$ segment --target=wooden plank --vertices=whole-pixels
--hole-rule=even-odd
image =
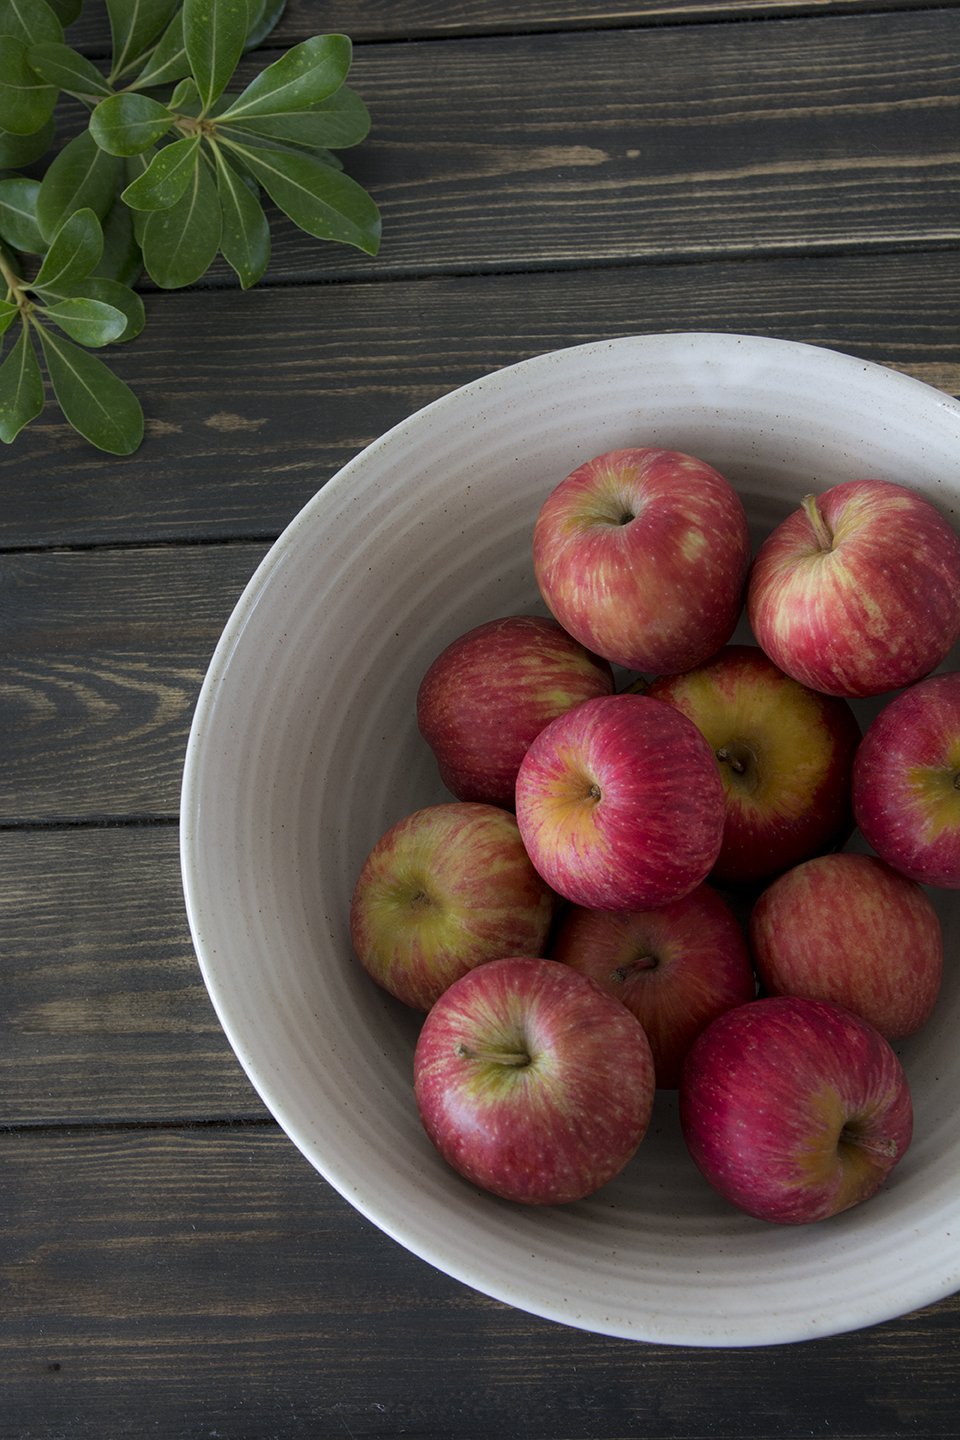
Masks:
[[[232,1052],[209,1001],[193,951],[182,898],[176,826],[0,832],[0,931],[3,935],[3,1001],[0,1016],[0,1125],[266,1118],[266,1112]]]
[[[121,815],[173,818],[177,813],[184,748],[197,690],[224,623],[264,550],[260,545],[174,549],[39,553],[6,556],[0,563],[4,607],[0,613],[0,730],[5,734],[4,763],[0,770],[0,823]]]
[[[0,458],[0,547],[275,535],[334,471],[377,435],[441,394],[494,369],[555,348],[630,333],[688,330],[742,331],[819,343],[900,368],[960,395],[960,251],[919,254],[776,259],[699,265],[628,266],[569,272],[425,279],[389,284],[360,284],[148,297],[148,327],[140,339],[116,354],[115,364],[140,395],[147,415],[148,440],[128,461],[107,457],[85,445],[51,406]]]
[[[268,39],[269,44],[291,45],[318,33],[347,32],[355,41],[394,40],[584,28],[609,28],[633,25],[702,22],[828,12],[843,13],[860,10],[904,10],[929,8],[930,0],[647,0],[632,4],[622,0],[509,0],[485,0],[481,6],[470,0],[392,0],[388,7],[376,0],[352,0],[349,4],[317,6],[316,0],[289,0],[284,15]],[[108,51],[109,31],[103,7],[88,4],[80,21],[70,28],[69,41],[86,53],[100,56]],[[957,4],[959,0],[941,0],[941,5]]]
[[[349,172],[375,196],[383,211],[384,241],[376,260],[278,224],[272,281],[558,266],[584,262],[741,255],[759,251],[802,252],[954,241],[960,231],[960,159],[952,139],[960,123],[960,10],[934,9],[812,17],[710,27],[708,67],[704,66],[704,32],[694,25],[359,46],[350,79],[372,108],[372,136],[347,156]],[[234,283],[222,265],[207,283]],[[240,74],[247,78],[261,62],[247,60]]]
[[[412,1435],[427,1440],[517,1434],[536,1440],[697,1440],[721,1434],[799,1440],[812,1434],[858,1440],[921,1435],[930,1440],[956,1436],[960,1303],[956,1298],[860,1334],[765,1350],[696,1351],[618,1341],[544,1322],[475,1294],[412,1256],[350,1210],[272,1127],[142,1132],[40,1132],[0,1135],[5,1204],[0,1207],[0,1270],[4,1291],[0,1333],[3,1378],[12,1395],[0,1412],[0,1435],[11,1440],[68,1435],[74,1440],[126,1436],[347,1437]]]

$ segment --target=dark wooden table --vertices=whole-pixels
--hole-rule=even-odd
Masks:
[[[948,1437],[960,1432],[960,1301],[956,1298],[855,1335],[757,1351],[695,1351],[614,1341],[538,1320],[477,1295],[429,1268],[369,1225],[310,1169],[252,1093],[215,1020],[192,953],[180,891],[177,821],[182,759],[195,697],[217,637],[254,565],[300,507],[355,451],[422,404],[492,369],[555,347],[629,333],[708,329],[780,336],[841,348],[960,393],[960,6],[896,0],[489,0],[360,0],[335,5],[293,0],[265,51],[321,31],[346,30],[356,41],[353,81],[373,111],[373,134],[349,165],[382,205],[386,236],[377,260],[319,244],[279,222],[267,281],[244,296],[221,268],[192,293],[146,293],[148,328],[115,362],[145,402],[148,438],[135,458],[112,461],[80,443],[51,410],[0,459],[2,993],[0,997],[0,1432],[5,1437],[550,1437]],[[89,54],[103,53],[102,6],[91,0],[77,35]]]

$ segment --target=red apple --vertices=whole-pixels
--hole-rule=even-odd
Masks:
[[[740,499],[727,480],[703,460],[668,450],[634,448],[612,451],[585,463],[558,484],[541,508],[534,530],[533,553],[537,583],[550,610],[567,630],[591,650],[628,669],[664,673],[685,670],[703,661],[729,639],[741,614],[750,547],[746,516]]]
[[[762,988],[769,994],[802,996],[841,1004],[864,1018],[890,1041],[912,1034],[927,1021],[936,1003],[942,978],[943,948],[940,922],[933,905],[920,886],[902,876],[876,857],[847,853],[818,857],[793,869],[773,883],[758,899],[749,921],[749,937]]]
[[[870,696],[907,685],[929,673],[943,660],[960,634],[960,539],[931,503],[907,487],[879,480],[867,479],[841,483],[818,497],[811,496],[768,537],[756,556],[749,581],[747,605],[749,622],[762,648],[782,670],[804,685],[832,695]]]
[[[868,728],[856,757],[853,776],[853,803],[857,822],[866,840],[878,854],[906,876],[921,883],[953,889],[960,888],[960,672],[934,676],[916,685],[888,703]]]
[[[847,701],[814,692],[787,676],[755,646],[729,646],[709,661],[684,675],[655,680],[646,693],[674,705],[698,726],[717,758],[726,795],[726,817],[722,847],[711,877],[721,883],[761,882],[809,857],[844,842],[853,828],[850,794],[852,766],[861,731]]]
[[[725,902],[705,884],[692,893],[659,909],[622,914],[571,907],[561,920],[549,950],[550,956],[589,976],[609,994],[620,1000],[639,1020],[651,1045],[657,1085],[662,1088],[678,1087],[683,1060],[692,1043],[709,1022],[724,1011],[755,998],[755,979],[749,952],[739,923]]]
[[[426,807],[399,821],[378,841],[364,864],[354,889],[350,917],[351,940],[358,958],[376,982],[409,1006],[427,1011],[452,982],[476,966],[513,953],[542,954],[552,919],[554,898],[527,857],[514,815],[485,804],[452,803]]]
[[[694,724],[672,706],[645,696],[622,694],[586,701],[552,721],[531,744],[521,765],[516,784],[516,815],[528,854],[548,884],[567,899],[586,908],[621,911],[653,908],[680,898],[701,883],[717,859],[722,839],[725,809],[722,783],[711,749]]]
[[[557,1204],[580,1200],[612,1179],[633,1156],[649,1125],[654,1093],[653,1063],[646,1035],[632,1015],[585,976],[549,960],[513,956],[483,966],[454,983],[435,1004],[423,1025],[414,1057],[415,1096],[425,1130],[446,1161],[469,1181],[504,1198],[528,1204]]]
[[[445,786],[460,800],[485,802],[512,809],[517,771],[529,744],[551,720],[581,701],[613,692],[613,673],[608,663],[591,654],[551,619],[532,616],[512,616],[484,623],[453,641],[434,661],[422,680],[416,701],[419,730],[433,751]]]
[[[904,1071],[888,1042],[868,1023],[842,1007],[823,1001],[787,996],[761,999],[723,1014],[704,1031],[689,1052],[682,1077],[679,1112],[684,1139],[699,1170],[720,1194],[750,1215],[775,1223],[798,1224],[825,1219],[871,1197],[907,1150],[912,1136],[912,1103]]]

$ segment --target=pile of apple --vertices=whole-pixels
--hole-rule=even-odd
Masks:
[[[682,1136],[705,1179],[737,1206],[762,1219],[791,1224],[828,1217],[871,1196],[909,1146],[914,1118],[906,1076],[890,1042],[918,1031],[936,1005],[942,973],[942,930],[924,885],[960,888],[960,673],[932,675],[960,636],[960,539],[932,504],[906,487],[876,479],[845,482],[803,502],[751,556],[746,514],[733,486],[705,462],[674,451],[628,448],[597,457],[562,480],[542,505],[532,538],[535,577],[551,615],[497,618],[456,639],[431,665],[419,689],[416,718],[455,802],[427,807],[396,823],[371,851],[353,893],[350,934],[359,959],[380,986],[426,1014],[414,1056],[414,1091],[425,1130],[444,1158],[474,1185],[531,1205],[578,1200],[606,1183],[632,1158],[648,1128],[656,1086],[678,1089]],[[893,692],[863,736],[848,700]],[[744,606],[757,645],[729,645]],[[856,824],[875,855],[843,852]]]

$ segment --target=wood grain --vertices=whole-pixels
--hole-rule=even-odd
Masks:
[[[0,562],[3,603],[0,613],[0,730],[6,735],[4,763],[0,770],[0,824],[21,820],[99,819],[135,815],[145,819],[176,816],[183,756],[197,691],[224,623],[264,550],[260,545],[203,548],[42,553],[4,556]]]
[[[698,1440],[721,1433],[746,1437],[953,1437],[960,1354],[960,1303],[953,1299],[858,1335],[766,1350],[701,1352],[612,1340],[541,1321],[477,1295],[413,1257],[349,1209],[273,1127],[0,1135],[6,1201],[0,1210],[0,1272],[5,1298],[0,1324],[0,1356],[5,1383],[15,1385],[15,1406],[0,1411],[0,1435],[8,1438],[125,1435],[265,1437],[484,1437],[515,1433],[518,1415],[530,1440],[605,1440],[632,1435],[654,1440]]]
[[[140,340],[116,353],[115,366],[139,393],[147,415],[147,439],[138,454],[124,461],[97,454],[60,420],[52,405],[0,458],[0,547],[275,536],[334,472],[376,436],[438,396],[489,371],[555,348],[630,333],[688,330],[741,331],[818,343],[899,368],[960,395],[960,250],[916,254],[789,258],[690,265],[623,266],[521,275],[425,278],[407,281],[147,297],[149,324]],[[3,624],[19,623],[27,612],[5,579],[0,595]]]
[[[801,253],[953,242],[960,236],[960,159],[954,139],[960,127],[960,10],[932,9],[896,13],[844,14],[709,26],[709,64],[704,64],[705,29],[690,25],[363,45],[357,49],[351,80],[372,109],[373,129],[367,141],[345,156],[349,172],[374,195],[383,212],[384,240],[377,259],[309,237],[279,221],[269,281],[373,277],[751,254],[765,251]],[[221,263],[205,283],[235,283]],[[238,74],[245,82],[262,62],[247,59]]]
[[[207,996],[192,947],[181,890],[176,826],[133,827],[0,832],[0,931],[3,935],[3,1004],[0,1008],[0,1126],[266,1118],[266,1113],[229,1046]]]
[[[265,44],[290,45],[318,33],[347,32],[355,41],[392,40],[585,28],[608,28],[632,25],[669,24],[830,12],[843,13],[860,10],[927,9],[931,0],[646,0],[632,4],[617,0],[487,0],[479,5],[468,0],[393,0],[386,6],[379,0],[352,0],[348,3],[319,5],[318,0],[288,0],[285,13]],[[109,29],[102,0],[88,0],[81,20],[69,29],[70,43],[89,54],[107,54],[109,43]],[[941,0],[942,5],[957,4],[959,0]]]

